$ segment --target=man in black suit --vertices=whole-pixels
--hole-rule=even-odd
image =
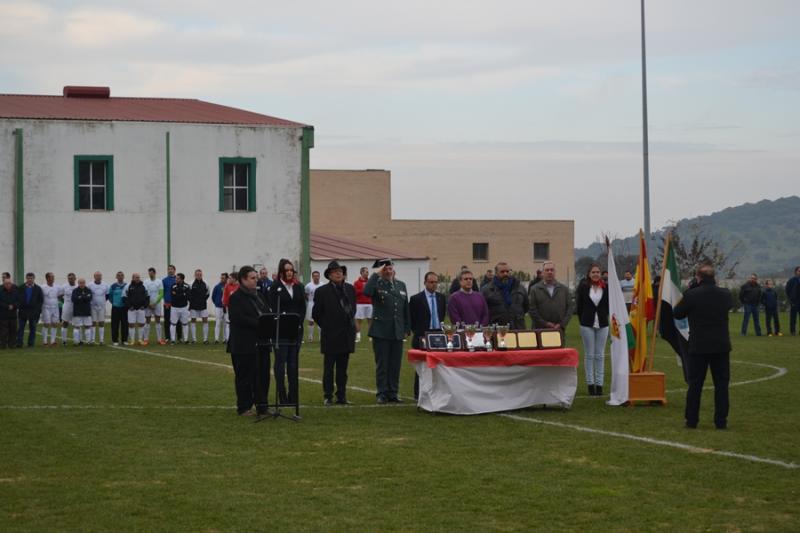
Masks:
[[[17,348],[23,347],[25,325],[28,325],[29,332],[27,342],[27,347],[33,347],[36,334],[36,328],[41,314],[44,299],[43,292],[40,286],[35,283],[35,277],[34,273],[30,272],[25,275],[26,281],[19,289],[18,325],[17,334]]]
[[[729,406],[728,388],[730,377],[730,356],[731,346],[728,326],[729,312],[733,305],[732,295],[729,290],[716,285],[713,265],[705,264],[698,268],[698,285],[684,294],[683,299],[674,307],[673,314],[676,319],[688,318],[690,331],[689,339],[688,372],[688,388],[685,411],[686,427],[695,429],[698,425],[701,394],[706,374],[709,367],[714,381],[715,397],[714,423],[717,429],[726,429]]]
[[[345,405],[351,404],[346,398],[347,370],[350,354],[355,351],[355,338],[356,332],[355,319],[356,303],[354,286],[344,281],[347,269],[335,260],[330,262],[323,275],[330,282],[318,288],[314,293],[312,316],[314,323],[318,324],[321,330],[321,338],[320,349],[324,356],[323,385],[324,403],[327,407],[333,404],[334,388],[334,371],[336,386],[336,404]]]
[[[269,347],[259,345],[258,330],[260,316],[270,311],[265,297],[257,290],[257,274],[251,266],[244,266],[239,271],[239,289],[230,296],[228,307],[230,322],[230,330],[227,351],[230,352],[235,375],[235,387],[237,399],[237,413],[242,416],[253,416],[252,408],[255,404],[257,416],[267,415],[267,398],[269,386]]]
[[[424,279],[425,289],[410,298],[409,308],[412,334],[412,348],[420,349],[422,345],[421,340],[426,331],[439,329],[445,318],[446,303],[444,295],[438,292],[438,275],[433,272],[427,272]],[[414,398],[417,399],[419,395],[419,377],[415,374],[414,389]]]

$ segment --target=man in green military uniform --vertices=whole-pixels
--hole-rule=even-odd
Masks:
[[[392,260],[383,258],[373,265],[374,271],[364,287],[363,293],[372,298],[373,308],[372,323],[369,330],[369,335],[373,340],[376,368],[377,403],[384,404],[388,402],[397,403],[402,402],[398,396],[400,371],[403,353],[403,340],[410,332],[410,320],[407,289],[404,283],[393,278],[395,274]]]

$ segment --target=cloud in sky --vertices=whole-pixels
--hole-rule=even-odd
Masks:
[[[470,199],[479,191],[515,187],[527,194],[504,194],[505,202],[481,202],[486,216],[501,218],[575,218],[577,245],[585,244],[601,231],[631,234],[641,225],[641,104],[638,0],[511,1],[493,4],[475,0],[409,1],[391,4],[358,0],[287,2],[239,1],[226,4],[209,1],[58,1],[0,2],[0,84],[3,92],[58,94],[66,84],[110,85],[113,95],[193,97],[309,123],[317,127],[314,167],[387,168],[394,172],[394,209],[398,216],[424,216],[418,209],[464,217],[453,197]],[[746,201],[796,193],[800,44],[795,23],[800,19],[800,3],[792,0],[647,1],[647,16],[653,225]],[[555,190],[554,201],[534,207],[532,199],[538,189]]]

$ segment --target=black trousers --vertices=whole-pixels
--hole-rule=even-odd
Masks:
[[[780,333],[780,329],[779,312],[777,309],[772,309],[765,308],[765,317],[767,333],[769,334],[773,334],[773,325],[774,327],[774,333],[776,334]]]
[[[18,317],[17,342],[17,347],[23,347],[25,328],[26,323],[29,329],[27,343],[29,347],[34,346],[36,334],[36,328],[40,317],[39,315],[29,316],[20,312]]]
[[[11,348],[16,347],[17,335],[17,318],[10,318],[8,319],[0,319],[0,349]]]
[[[275,363],[274,370],[277,390],[280,404],[296,405],[298,402],[298,387],[299,383],[298,368],[298,358],[300,346],[295,343],[281,344],[276,350]],[[287,390],[287,373],[288,375],[288,393]]]
[[[699,421],[699,414],[702,390],[708,369],[710,368],[714,384],[714,422],[717,427],[726,427],[729,410],[729,395],[730,367],[729,353],[718,353],[716,354],[691,354],[685,359],[688,364],[689,386],[687,393],[685,412],[685,418],[688,425],[695,426]]]
[[[334,375],[335,373],[336,397],[338,401],[346,401],[347,371],[350,353],[334,354],[324,354],[323,387],[324,397],[327,399],[332,399],[334,394]]]
[[[111,315],[111,336],[114,343],[119,342],[120,338],[123,343],[128,342],[128,324],[127,313],[128,309],[124,307],[118,307],[112,306]],[[120,334],[120,329],[121,331],[121,337]]]
[[[270,354],[268,349],[264,349],[255,354],[231,354],[235,377],[235,386],[237,405],[237,413],[242,414],[255,406],[258,414],[263,414],[267,413],[268,395],[270,382],[269,363]]]
[[[375,357],[376,369],[376,397],[388,400],[393,400],[398,398],[399,380],[403,351],[403,341],[394,339],[373,338],[373,348]]]

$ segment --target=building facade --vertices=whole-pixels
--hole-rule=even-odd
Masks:
[[[0,268],[20,280],[26,271],[34,271],[41,280],[45,271],[53,271],[60,281],[69,271],[88,278],[98,269],[110,280],[117,270],[143,273],[152,265],[163,275],[169,262],[190,277],[194,268],[203,268],[207,279],[245,264],[276,265],[282,256],[308,265],[309,230],[302,214],[303,196],[308,194],[307,183],[308,150],[313,146],[313,128],[301,124],[196,100],[145,98],[112,98],[106,88],[77,88],[65,88],[64,96],[0,95],[0,251]]]
[[[574,220],[406,220],[393,218],[391,207],[391,172],[384,170],[311,170],[311,231],[331,232],[331,228],[344,237],[375,245],[404,250],[411,254],[429,257],[431,270],[453,277],[463,264],[469,266],[477,277],[500,261],[508,262],[514,270],[532,274],[546,261],[553,261],[557,264],[558,277],[566,281],[574,278]]]

